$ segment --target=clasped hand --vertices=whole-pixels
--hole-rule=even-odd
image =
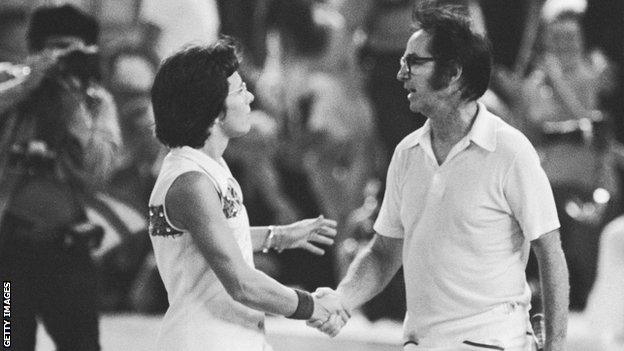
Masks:
[[[329,288],[319,288],[312,294],[315,301],[315,308],[311,319],[306,322],[308,326],[316,328],[331,337],[335,337],[350,318],[350,312],[345,306],[339,294],[335,291]]]

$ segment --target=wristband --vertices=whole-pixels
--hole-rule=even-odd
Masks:
[[[269,231],[267,236],[263,245],[262,252],[266,254],[267,253],[268,253],[271,247],[272,243],[275,233],[275,227],[272,225],[271,225],[267,227]]]
[[[314,300],[311,294],[307,292],[296,289],[294,289],[297,295],[298,299],[298,304],[295,312],[292,315],[285,317],[291,319],[307,320],[311,318],[314,310]]]

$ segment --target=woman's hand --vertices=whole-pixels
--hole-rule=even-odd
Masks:
[[[337,233],[336,229],[337,223],[335,220],[325,219],[322,215],[316,218],[306,219],[288,225],[275,227],[275,244],[273,247],[279,252],[288,249],[300,248],[317,255],[323,255],[326,251],[313,244],[330,245],[334,243],[334,238]]]

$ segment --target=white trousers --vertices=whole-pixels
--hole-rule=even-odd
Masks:
[[[447,323],[439,327],[435,327],[425,336],[417,340],[408,340],[404,346],[404,351],[526,351],[534,351],[533,337],[528,315],[528,308],[523,305],[512,303],[505,303],[483,313],[459,321]]]

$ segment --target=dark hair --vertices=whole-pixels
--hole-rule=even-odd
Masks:
[[[309,57],[317,55],[323,52],[327,46],[329,39],[329,34],[326,28],[314,22],[312,7],[311,3],[306,0],[272,0],[268,10],[267,21],[268,27],[275,29],[280,33],[283,46],[287,48],[292,48],[296,54]]]
[[[34,10],[31,19],[28,34],[28,46],[31,51],[39,51],[43,49],[46,39],[52,36],[72,36],[80,38],[88,45],[92,45],[97,44],[99,33],[99,24],[95,18],[70,5],[62,5],[64,6],[46,7],[40,7]]]
[[[190,46],[174,54],[163,61],[155,77],[151,92],[152,103],[156,126],[156,136],[164,144],[171,147],[189,146],[195,148],[202,148],[209,135],[209,129],[224,108],[224,104],[229,88],[227,78],[237,70],[239,65],[237,46],[231,38],[223,37],[210,46]]]
[[[477,99],[485,93],[489,84],[492,62],[491,46],[487,39],[474,31],[471,27],[471,22],[466,9],[456,6],[434,6],[423,0],[423,4],[415,7],[413,13],[413,18],[416,23],[417,28],[423,30],[431,35],[431,39],[429,49],[432,56],[437,58],[434,74],[434,88],[439,89],[448,83],[456,65],[462,68],[461,78],[462,93],[460,98],[472,101]]]

